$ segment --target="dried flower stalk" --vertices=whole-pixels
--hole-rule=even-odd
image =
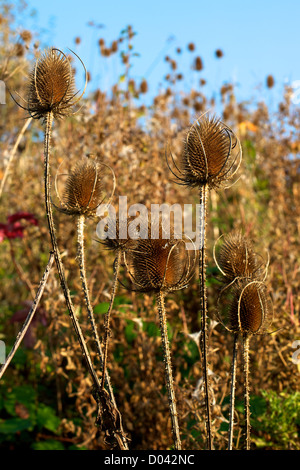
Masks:
[[[233,131],[218,119],[204,114],[197,119],[187,132],[181,157],[181,168],[178,167],[171,153],[171,158],[176,171],[172,170],[167,160],[168,165],[178,184],[200,188],[200,225],[199,230],[200,238],[199,255],[199,277],[201,324],[200,344],[202,353],[206,414],[207,448],[212,450],[211,413],[207,352],[208,348],[207,341],[207,299],[206,276],[206,232],[207,204],[209,191],[224,186],[226,182],[236,174],[241,163],[242,153],[240,143]]]

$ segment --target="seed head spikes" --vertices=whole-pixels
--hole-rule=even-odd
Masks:
[[[221,319],[222,315],[218,313],[220,322],[230,331],[245,334],[257,334],[270,317],[271,306],[264,282],[267,274],[268,262],[264,265],[261,257],[254,250],[251,241],[239,231],[230,233],[224,237],[222,245],[217,256],[215,254],[217,241],[214,247],[214,257],[216,264],[222,275],[223,287],[220,292],[218,303],[226,306],[228,323],[228,328]],[[225,300],[226,295],[230,300]]]
[[[214,256],[215,262],[224,277],[223,282],[227,283],[233,281],[237,278],[258,279],[262,279],[264,274],[263,263],[259,256],[254,251],[251,242],[239,231],[229,234],[223,238],[223,243],[217,257],[215,253],[217,243],[223,236],[219,238],[214,246]]]
[[[86,217],[95,217],[97,209],[103,202],[105,197],[103,187],[103,167],[109,168],[113,176],[113,188],[112,193],[107,204],[108,206],[112,198],[115,188],[115,175],[111,168],[102,162],[98,162],[89,158],[84,158],[76,164],[76,165],[69,175],[66,182],[63,196],[61,199],[58,193],[56,183],[56,192],[61,205],[61,207],[54,206],[59,210],[69,215],[83,215]],[[58,174],[56,178],[57,181]]]
[[[186,247],[185,240],[176,238],[171,236],[169,239],[163,238],[163,230],[161,226],[159,228],[159,238],[152,238],[144,239],[140,238],[136,241],[135,245],[130,251],[130,267],[128,271],[132,280],[138,291],[143,292],[162,292],[166,293],[182,289],[187,286],[194,272],[195,262],[195,255],[192,260],[190,254]]]
[[[61,50],[54,48],[50,48],[43,53],[41,57],[37,59],[29,77],[27,97],[24,106],[17,104],[28,112],[31,117],[35,119],[46,118],[50,112],[55,119],[73,114],[72,110],[82,97],[85,91],[87,83],[87,77],[83,93],[79,96],[75,89],[75,80],[71,64],[67,56]],[[84,68],[86,75],[87,75],[86,69],[83,62],[77,54],[72,52],[80,61]]]
[[[266,330],[269,325],[272,315],[272,305],[266,287],[262,282],[256,281],[249,282],[247,279],[238,280],[233,287],[233,297],[230,304],[229,311],[229,329],[234,332],[239,332],[243,335],[253,335],[258,334]]]
[[[230,128],[218,119],[204,114],[192,124],[186,135],[181,156],[181,164],[179,169],[171,153],[171,157],[177,173],[172,170],[168,164],[169,168],[175,177],[178,183],[192,187],[199,187],[206,186],[210,189],[218,188],[236,173],[241,163],[242,152],[239,140]]]

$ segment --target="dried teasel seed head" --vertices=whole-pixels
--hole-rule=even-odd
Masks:
[[[273,76],[272,75],[268,75],[266,81],[267,87],[269,88],[273,88],[275,84],[275,81]]]
[[[61,211],[71,215],[77,215],[94,216],[97,209],[103,200],[103,190],[102,177],[103,171],[101,168],[101,164],[94,160],[87,158],[76,164],[75,168],[70,173],[66,182],[64,194],[63,193],[62,207]]]
[[[32,33],[28,30],[24,30],[20,33],[20,37],[21,37],[23,41],[27,43],[31,41],[32,37]]]
[[[244,335],[254,335],[266,331],[272,320],[272,304],[266,287],[263,283],[255,281],[249,282],[244,279],[238,281],[233,288],[233,295],[229,310],[229,315],[230,329],[235,332],[239,332]]]
[[[140,92],[142,93],[146,93],[148,90],[148,84],[146,80],[144,79],[143,79],[140,84]]]
[[[56,119],[68,115],[75,104],[78,102],[82,95],[78,98],[75,88],[74,74],[69,60],[63,52],[54,48],[52,48],[45,51],[42,55],[36,62],[34,67],[31,73],[28,88],[27,105],[26,109],[32,117],[37,119],[44,118],[50,111]]]
[[[241,232],[237,231],[230,234],[224,237],[223,242],[217,257],[217,264],[220,270],[225,277],[224,282],[230,282],[237,278],[241,278],[261,280],[264,274],[263,263],[260,257],[254,252],[252,244]]]
[[[196,48],[194,43],[190,42],[187,47],[189,51],[193,52],[195,49]]]
[[[186,248],[185,241],[181,239],[177,239],[172,236],[165,238],[164,230],[159,225],[156,239],[150,237],[150,228],[148,233],[149,237],[146,239],[138,238],[130,253],[130,274],[137,289],[142,292],[170,292],[184,288],[189,282],[193,274],[195,262],[191,263],[189,251]]]
[[[136,280],[136,282],[144,292],[145,291],[173,290],[179,282],[183,273],[183,266],[182,261],[179,255],[179,248],[173,240],[149,240],[140,240],[135,246],[133,260],[133,274]]]
[[[199,56],[195,58],[194,66],[194,70],[199,71],[201,71],[203,68],[203,62],[200,56]]]
[[[216,188],[220,186],[236,173],[241,161],[241,147],[238,139],[230,128],[215,117],[211,117],[206,114],[197,119],[188,131],[184,142],[184,146],[181,159],[182,169],[182,177],[178,178],[185,184],[189,186],[203,186],[207,185],[210,189]]]

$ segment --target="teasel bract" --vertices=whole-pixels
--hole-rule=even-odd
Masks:
[[[73,54],[80,60],[85,72],[85,84],[83,92],[80,95],[75,89],[75,82],[73,70],[69,59],[62,51],[56,48],[50,48],[43,53],[36,61],[28,81],[28,91],[27,98],[23,100],[25,105],[17,104],[27,111],[30,117],[34,119],[42,119],[45,128],[44,133],[44,171],[45,205],[52,247],[63,293],[73,326],[80,345],[89,372],[93,381],[94,388],[100,392],[100,382],[93,365],[91,359],[86,342],[76,315],[65,275],[64,267],[57,241],[53,216],[51,201],[50,156],[51,152],[51,139],[53,120],[65,117],[76,113],[75,107],[79,102],[85,92],[87,84],[87,72],[83,62],[74,52]],[[122,449],[127,449],[127,443],[122,434],[120,439],[116,438],[119,444]]]
[[[232,450],[235,400],[236,367],[238,339],[241,335],[243,348],[244,390],[245,432],[245,449],[250,450],[250,410],[249,387],[249,345],[252,335],[264,334],[268,329],[273,319],[273,311],[271,299],[265,284],[269,259],[263,268],[262,258],[254,251],[251,241],[239,232],[235,232],[225,237],[217,260],[215,256],[215,261],[223,276],[223,286],[220,292],[218,303],[219,310],[217,314],[218,319],[226,329],[234,334],[234,339],[232,363],[229,421],[228,450]],[[224,314],[224,306],[228,308]]]
[[[171,152],[170,153],[174,169],[171,168],[167,154],[168,167],[174,176],[177,183],[191,188],[195,187],[199,188],[200,196],[199,200],[200,204],[199,251],[199,273],[201,324],[201,332],[200,343],[202,354],[205,395],[207,442],[208,449],[212,449],[211,421],[211,408],[209,396],[209,382],[207,353],[208,349],[207,342],[207,299],[206,276],[206,226],[207,208],[209,191],[214,190],[220,187],[225,187],[227,182],[235,175],[239,168],[242,157],[242,150],[239,140],[230,127],[217,118],[206,113],[198,118],[189,129],[186,135],[180,160],[180,165],[177,164]]]
[[[145,293],[153,293],[156,297],[165,364],[165,377],[168,394],[174,444],[176,450],[181,450],[181,443],[175,393],[173,383],[173,378],[171,360],[171,354],[167,330],[167,319],[165,305],[165,296],[169,293],[185,288],[190,281],[194,273],[196,256],[196,252],[193,248],[193,256],[187,248],[187,240],[183,239],[178,239],[172,234],[168,236],[159,222],[158,238],[151,238],[150,229],[148,233],[149,237],[144,239],[140,238],[136,241],[135,245],[125,257],[125,260],[129,275],[137,291]]]

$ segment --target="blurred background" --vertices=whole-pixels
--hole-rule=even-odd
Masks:
[[[77,53],[87,69],[88,86],[78,114],[53,122],[51,170],[52,179],[63,161],[65,173],[70,172],[78,160],[89,154],[98,155],[114,170],[117,182],[115,197],[127,195],[129,204],[198,204],[199,191],[175,184],[165,161],[166,144],[170,144],[175,160],[179,162],[184,137],[193,120],[209,110],[229,125],[240,139],[244,157],[235,181],[228,189],[210,192],[207,225],[207,277],[209,324],[209,363],[211,378],[214,447],[218,449],[227,449],[231,365],[233,338],[217,318],[217,305],[221,287],[218,269],[213,258],[213,244],[222,235],[239,229],[252,240],[264,263],[270,260],[266,283],[274,308],[274,321],[267,334],[253,336],[250,344],[252,449],[299,449],[300,407],[299,373],[300,305],[300,248],[300,84],[299,31],[300,1],[209,1],[120,1],[84,0],[18,1],[0,0],[0,79],[6,93],[0,105],[0,338],[8,354],[31,308],[34,296],[48,260],[50,243],[43,198],[43,150],[44,124],[36,119],[29,122],[26,110],[16,104],[9,92],[25,109],[29,75],[35,60],[45,47],[54,46],[68,54],[79,90],[84,88],[85,74]],[[97,408],[91,393],[92,383],[87,373],[62,296],[56,271],[52,270],[34,321],[0,383],[0,449],[29,449],[108,449],[105,431],[95,427]],[[173,445],[164,376],[164,367],[155,301],[151,295],[140,295],[119,284],[112,315],[108,365],[116,399],[132,449],[171,449]],[[168,330],[172,348],[174,377],[183,449],[201,450],[206,448],[202,367],[197,340],[200,328],[198,281],[197,273],[188,287],[167,297]],[[85,225],[86,264],[90,295],[101,338],[112,287],[114,255],[96,242],[96,221],[90,218]],[[58,240],[72,297],[97,370],[100,366],[95,351],[84,304],[76,259],[76,220],[55,210],[54,214]],[[243,449],[243,378],[242,355],[239,347],[237,378],[234,448]],[[126,286],[130,280],[123,265],[120,277]],[[108,192],[112,183],[108,173],[103,179]]]

